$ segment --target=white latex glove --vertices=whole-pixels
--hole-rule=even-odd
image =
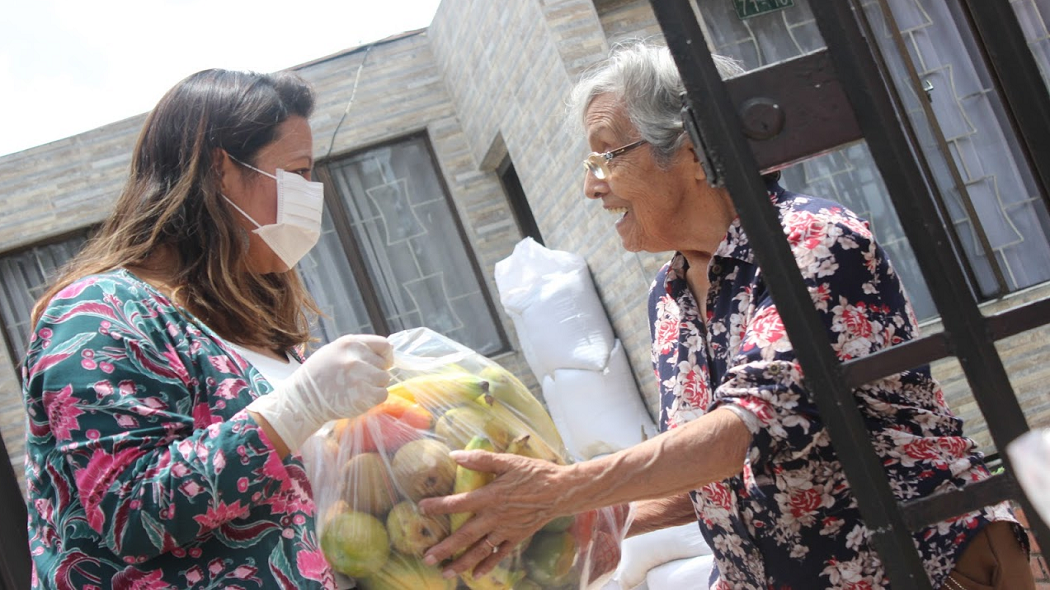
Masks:
[[[393,349],[385,337],[370,335],[346,335],[324,346],[312,355],[271,393],[255,400],[247,406],[247,410],[262,415],[291,451],[296,452],[304,441],[328,421],[356,416],[387,399],[386,389],[390,376],[387,370],[393,365]]]

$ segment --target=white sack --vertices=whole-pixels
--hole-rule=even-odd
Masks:
[[[714,566],[714,555],[705,555],[688,559],[672,561],[656,567],[647,574],[646,581],[648,590],[680,590],[690,588],[708,588],[710,576]]]
[[[617,340],[610,356],[609,366],[600,371],[569,369],[559,369],[543,380],[543,392],[550,414],[570,453],[579,460],[591,459],[596,456],[615,452],[632,446],[655,434],[656,429],[638,393],[622,344]]]
[[[623,541],[621,560],[613,578],[625,590],[633,589],[645,583],[650,570],[669,562],[701,556],[710,556],[712,552],[701,533],[696,522],[658,530],[628,538]],[[666,588],[699,588],[706,587],[707,578],[705,577],[695,583],[679,586],[662,586]],[[675,565],[693,571],[685,561]],[[702,560],[695,565],[705,562]]]
[[[539,380],[561,368],[601,370],[606,366],[614,341],[613,332],[584,260],[575,254],[547,249],[527,237],[517,244],[512,255],[495,265],[495,279],[502,304],[514,323],[527,362]]]

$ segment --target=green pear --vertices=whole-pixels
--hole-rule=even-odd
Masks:
[[[389,541],[385,525],[370,514],[359,512],[347,512],[334,516],[326,522],[321,539],[321,549],[334,570],[356,578],[371,575],[380,570],[386,563],[390,554]]]
[[[432,439],[419,439],[406,444],[397,451],[391,464],[391,469],[393,477],[403,495],[415,502],[427,497],[446,495],[452,490],[457,465],[449,455],[451,449],[442,442]]]
[[[568,582],[573,573],[573,566],[575,561],[577,550],[576,542],[569,532],[541,533],[536,534],[524,554],[524,562],[529,578],[545,587],[558,586]]]
[[[387,517],[386,525],[389,538],[394,548],[403,554],[418,557],[422,557],[425,551],[445,538],[450,532],[449,516],[445,515],[422,515],[412,502],[401,502],[394,506]]]
[[[361,453],[348,460],[342,471],[342,480],[345,486],[344,498],[352,511],[367,512],[380,518],[387,514],[396,501],[397,496],[385,463],[379,453]]]

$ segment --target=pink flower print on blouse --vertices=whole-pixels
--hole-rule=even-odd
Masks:
[[[205,514],[193,517],[200,525],[199,537],[207,532],[217,528],[226,522],[243,517],[248,513],[248,508],[240,505],[240,499],[230,504],[220,501],[217,506],[209,506]]]
[[[297,570],[305,577],[309,579],[321,582],[325,581],[329,572],[329,567],[325,558],[320,549],[315,549],[308,551],[302,551],[297,554],[296,559]]]
[[[72,439],[71,431],[79,430],[80,426],[77,417],[84,413],[77,405],[77,399],[73,397],[71,385],[67,385],[58,392],[43,391],[43,401],[51,429],[58,441]]]
[[[111,582],[113,590],[167,590],[172,587],[162,580],[163,571],[155,570],[149,572],[145,572],[129,566],[114,576]]]
[[[198,566],[194,566],[184,573],[188,586],[195,585],[203,581],[204,577],[202,568]]]
[[[233,578],[235,579],[252,581],[257,583],[261,583],[261,580],[255,575],[258,571],[258,568],[246,565],[240,565],[226,575],[225,578]]]
[[[111,455],[100,449],[96,449],[92,455],[87,465],[74,473],[80,500],[85,509],[89,526],[97,532],[101,533],[106,518],[99,505],[109,486],[123,470],[139,458],[144,453],[137,449],[126,449]]]

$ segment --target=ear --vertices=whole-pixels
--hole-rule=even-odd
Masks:
[[[692,160],[694,175],[694,179],[698,181],[706,181],[706,172],[697,153],[695,148],[691,142],[687,142],[685,146],[688,149],[688,153]]]
[[[214,148],[212,151],[212,165],[218,175],[220,184],[220,191],[224,193],[228,193],[228,188],[237,176],[237,167],[226,151],[220,148]]]

